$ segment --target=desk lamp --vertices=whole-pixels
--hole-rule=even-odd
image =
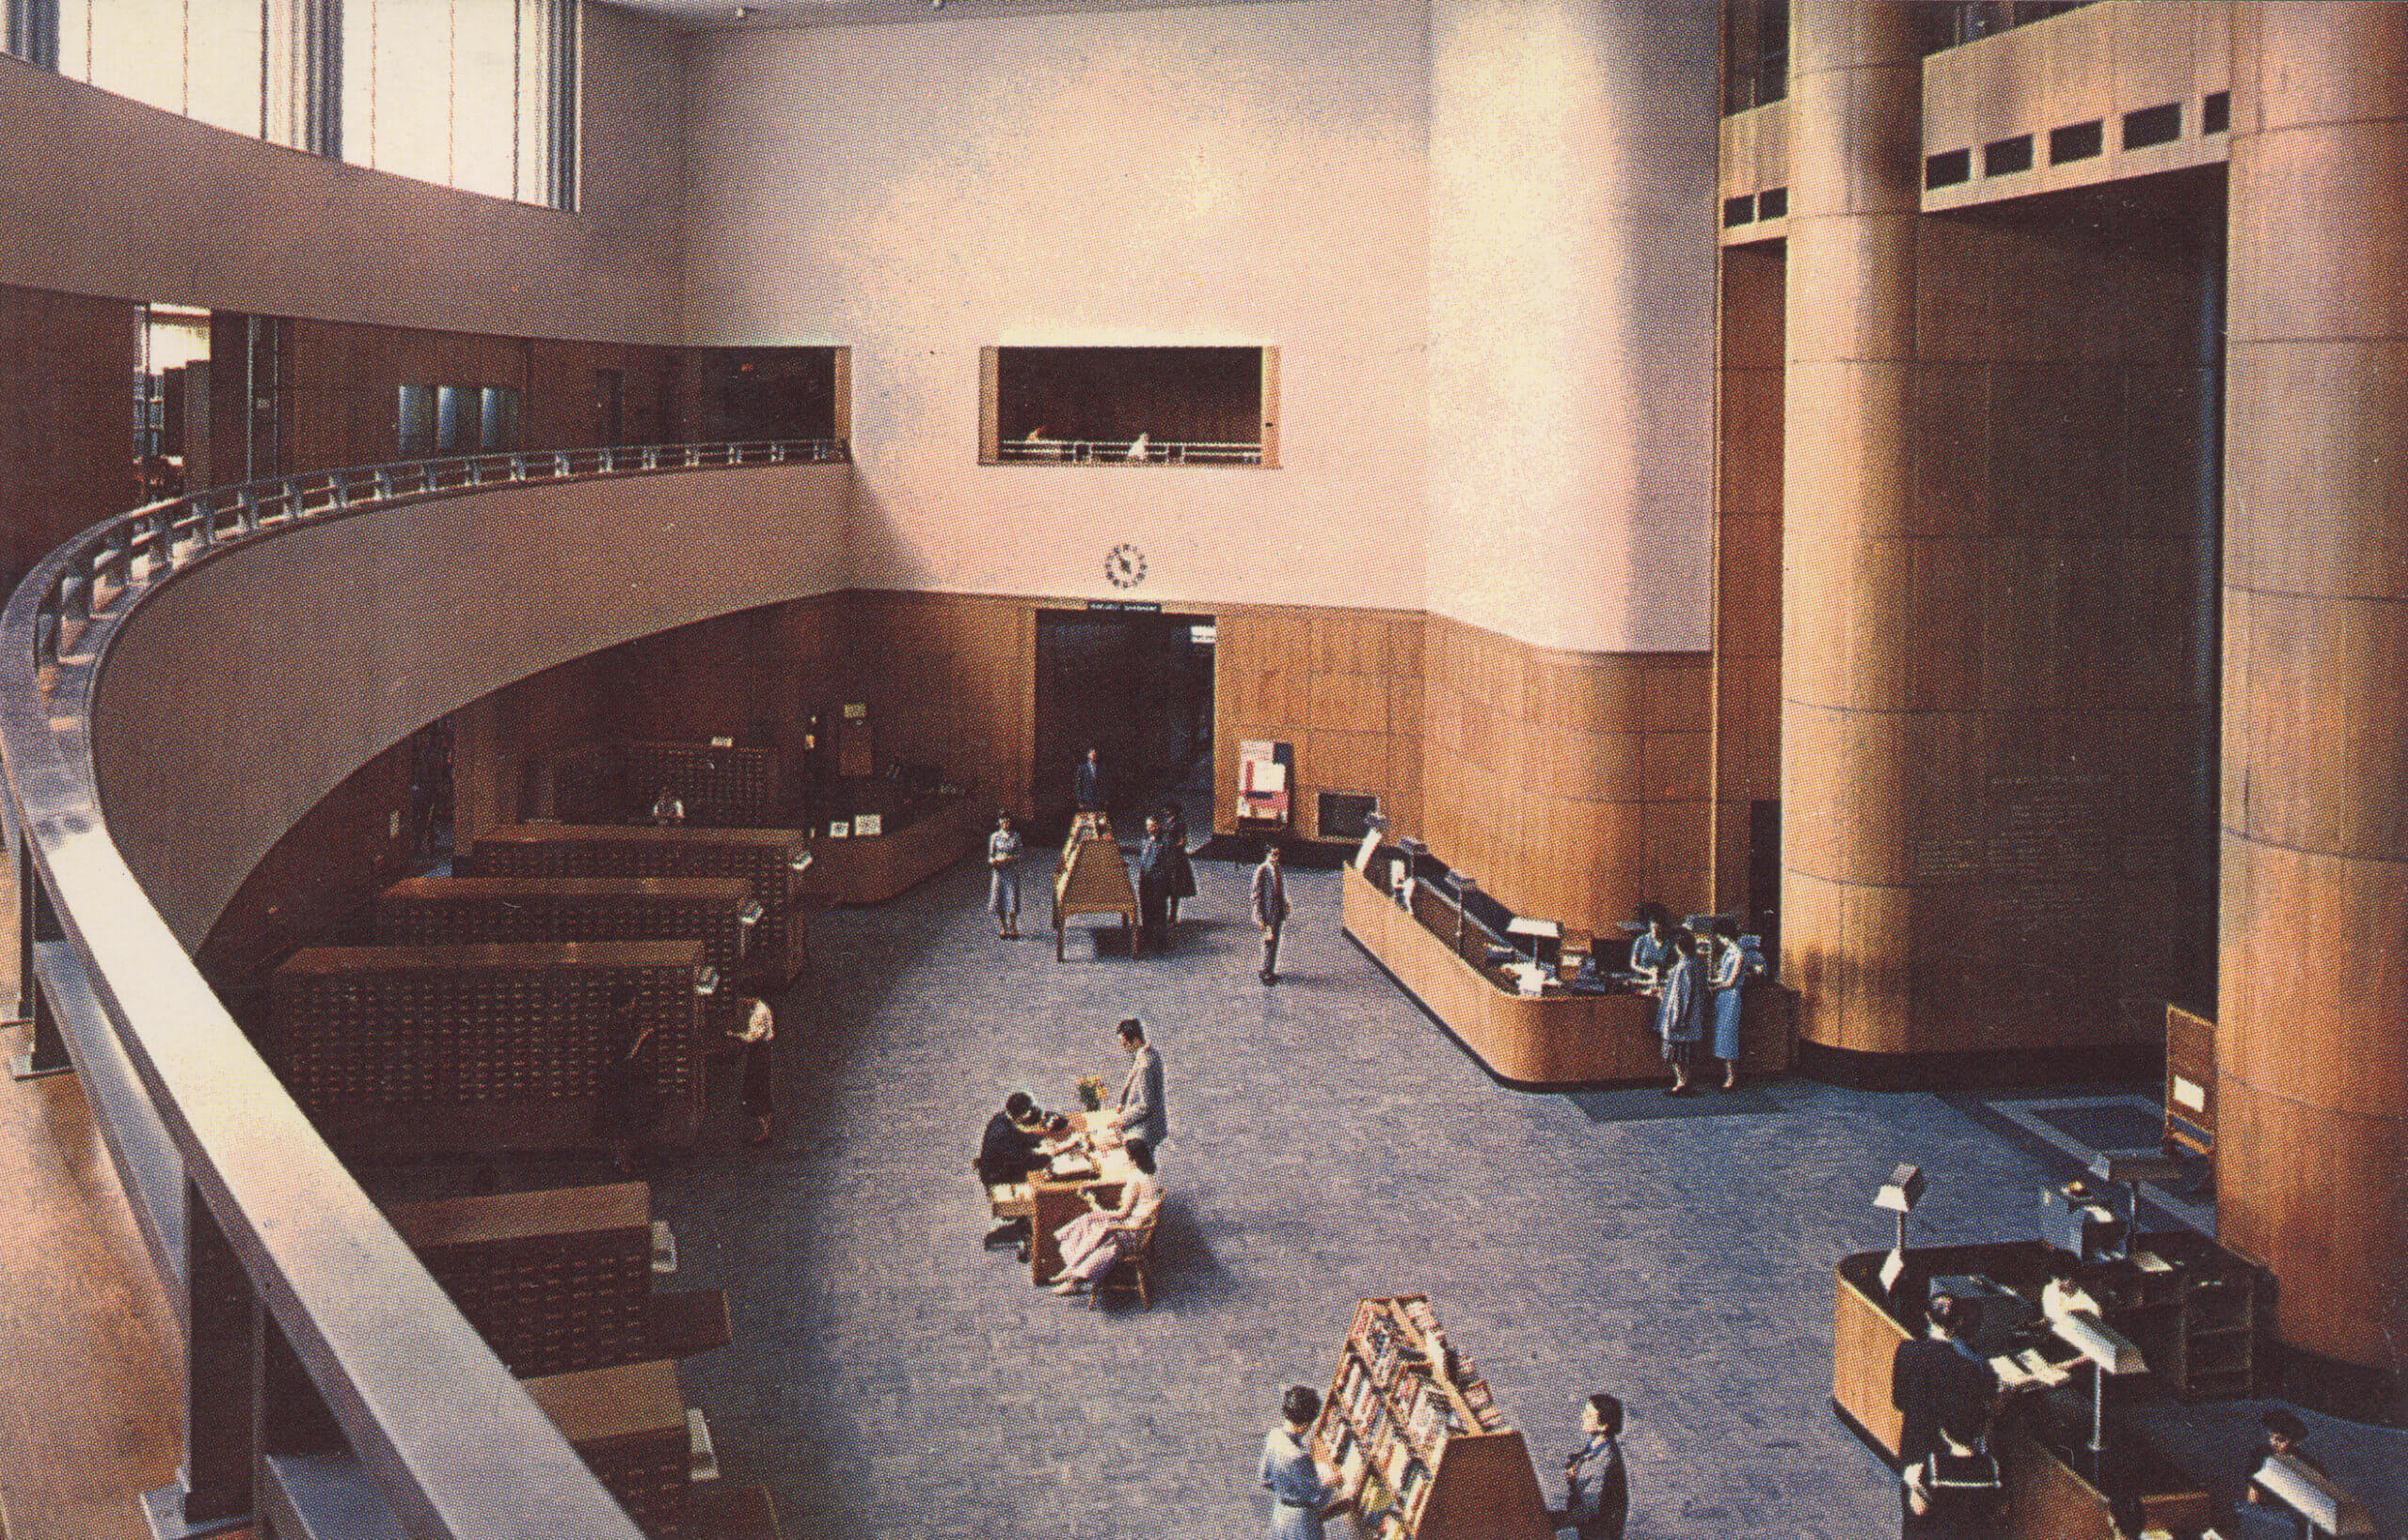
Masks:
[[[2317,1533],[2339,1536],[2368,1536],[2378,1533],[2364,1504],[2324,1476],[2288,1453],[2273,1453],[2265,1458],[2252,1479],[2307,1520]]]
[[[2187,1174],[2183,1163],[2156,1153],[2101,1153],[2095,1156],[2088,1168],[2090,1175],[2111,1183],[2121,1183],[2127,1186],[2129,1201],[2127,1221],[2117,1255],[2129,1258],[2133,1239],[2138,1231],[2139,1186],[2144,1181],[2164,1183]]]
[[[695,970],[692,986],[694,994],[701,997],[707,997],[716,993],[720,981],[720,976],[715,966],[704,963]]]
[[[1875,1208],[1893,1212],[1896,1217],[1896,1240],[1892,1253],[1880,1271],[1884,1289],[1894,1288],[1897,1277],[1903,1272],[1907,1218],[1919,1202],[1926,1188],[1926,1178],[1918,1166],[1901,1163],[1877,1192],[1874,1201]]]
[[[2088,1449],[2095,1454],[2103,1450],[2103,1392],[2105,1377],[2146,1373],[2147,1367],[2138,1347],[2090,1311],[2071,1311],[2057,1316],[2051,1324],[2058,1338],[2073,1347],[2094,1365],[2094,1400],[2092,1438]]]

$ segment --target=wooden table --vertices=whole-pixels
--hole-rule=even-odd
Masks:
[[[1029,1183],[1034,1206],[1029,1250],[1032,1284],[1042,1285],[1055,1281],[1063,1266],[1054,1232],[1087,1208],[1084,1193],[1093,1187],[1107,1204],[1118,1201],[1120,1184],[1133,1170],[1122,1150],[1116,1145],[1095,1152],[1096,1177],[1059,1180],[1033,1176]],[[1083,1130],[1089,1114],[1073,1114],[1074,1124]]]
[[[1106,824],[1101,834],[1088,834],[1082,825],[1076,826],[1054,872],[1053,922],[1056,937],[1056,961],[1065,961],[1065,928],[1068,917],[1084,913],[1117,913],[1123,917],[1130,940],[1130,955],[1133,960],[1139,953],[1140,915],[1138,900],[1119,850]]]

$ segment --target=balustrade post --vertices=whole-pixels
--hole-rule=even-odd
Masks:
[[[257,1344],[260,1311],[248,1277],[196,1183],[184,1183],[186,1256],[185,1456],[176,1484],[143,1494],[143,1506],[155,1540],[189,1540],[251,1526],[261,1400]]]
[[[12,1024],[27,1026],[27,1047],[10,1058],[12,1077],[26,1081],[72,1072],[73,1066],[35,966],[36,944],[62,940],[64,934],[21,828],[12,815],[8,833],[15,850],[15,876],[19,891],[17,952],[19,998],[15,1009],[20,1013]]]

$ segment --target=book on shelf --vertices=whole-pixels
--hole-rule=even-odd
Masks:
[[[1402,1492],[1406,1469],[1412,1462],[1411,1449],[1400,1439],[1389,1446],[1381,1467],[1383,1477],[1390,1491]]]

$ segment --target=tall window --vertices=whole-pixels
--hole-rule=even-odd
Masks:
[[[6,52],[43,69],[55,71],[58,68],[58,0],[6,0],[6,37],[0,40]]]
[[[432,183],[521,201],[573,208],[577,192],[580,0],[4,0],[8,52],[96,87],[228,130]]]
[[[499,197],[562,207],[574,206],[578,11],[577,0],[482,0],[467,6],[449,0],[341,0],[341,50],[343,71],[341,142],[343,158],[379,169]]]

